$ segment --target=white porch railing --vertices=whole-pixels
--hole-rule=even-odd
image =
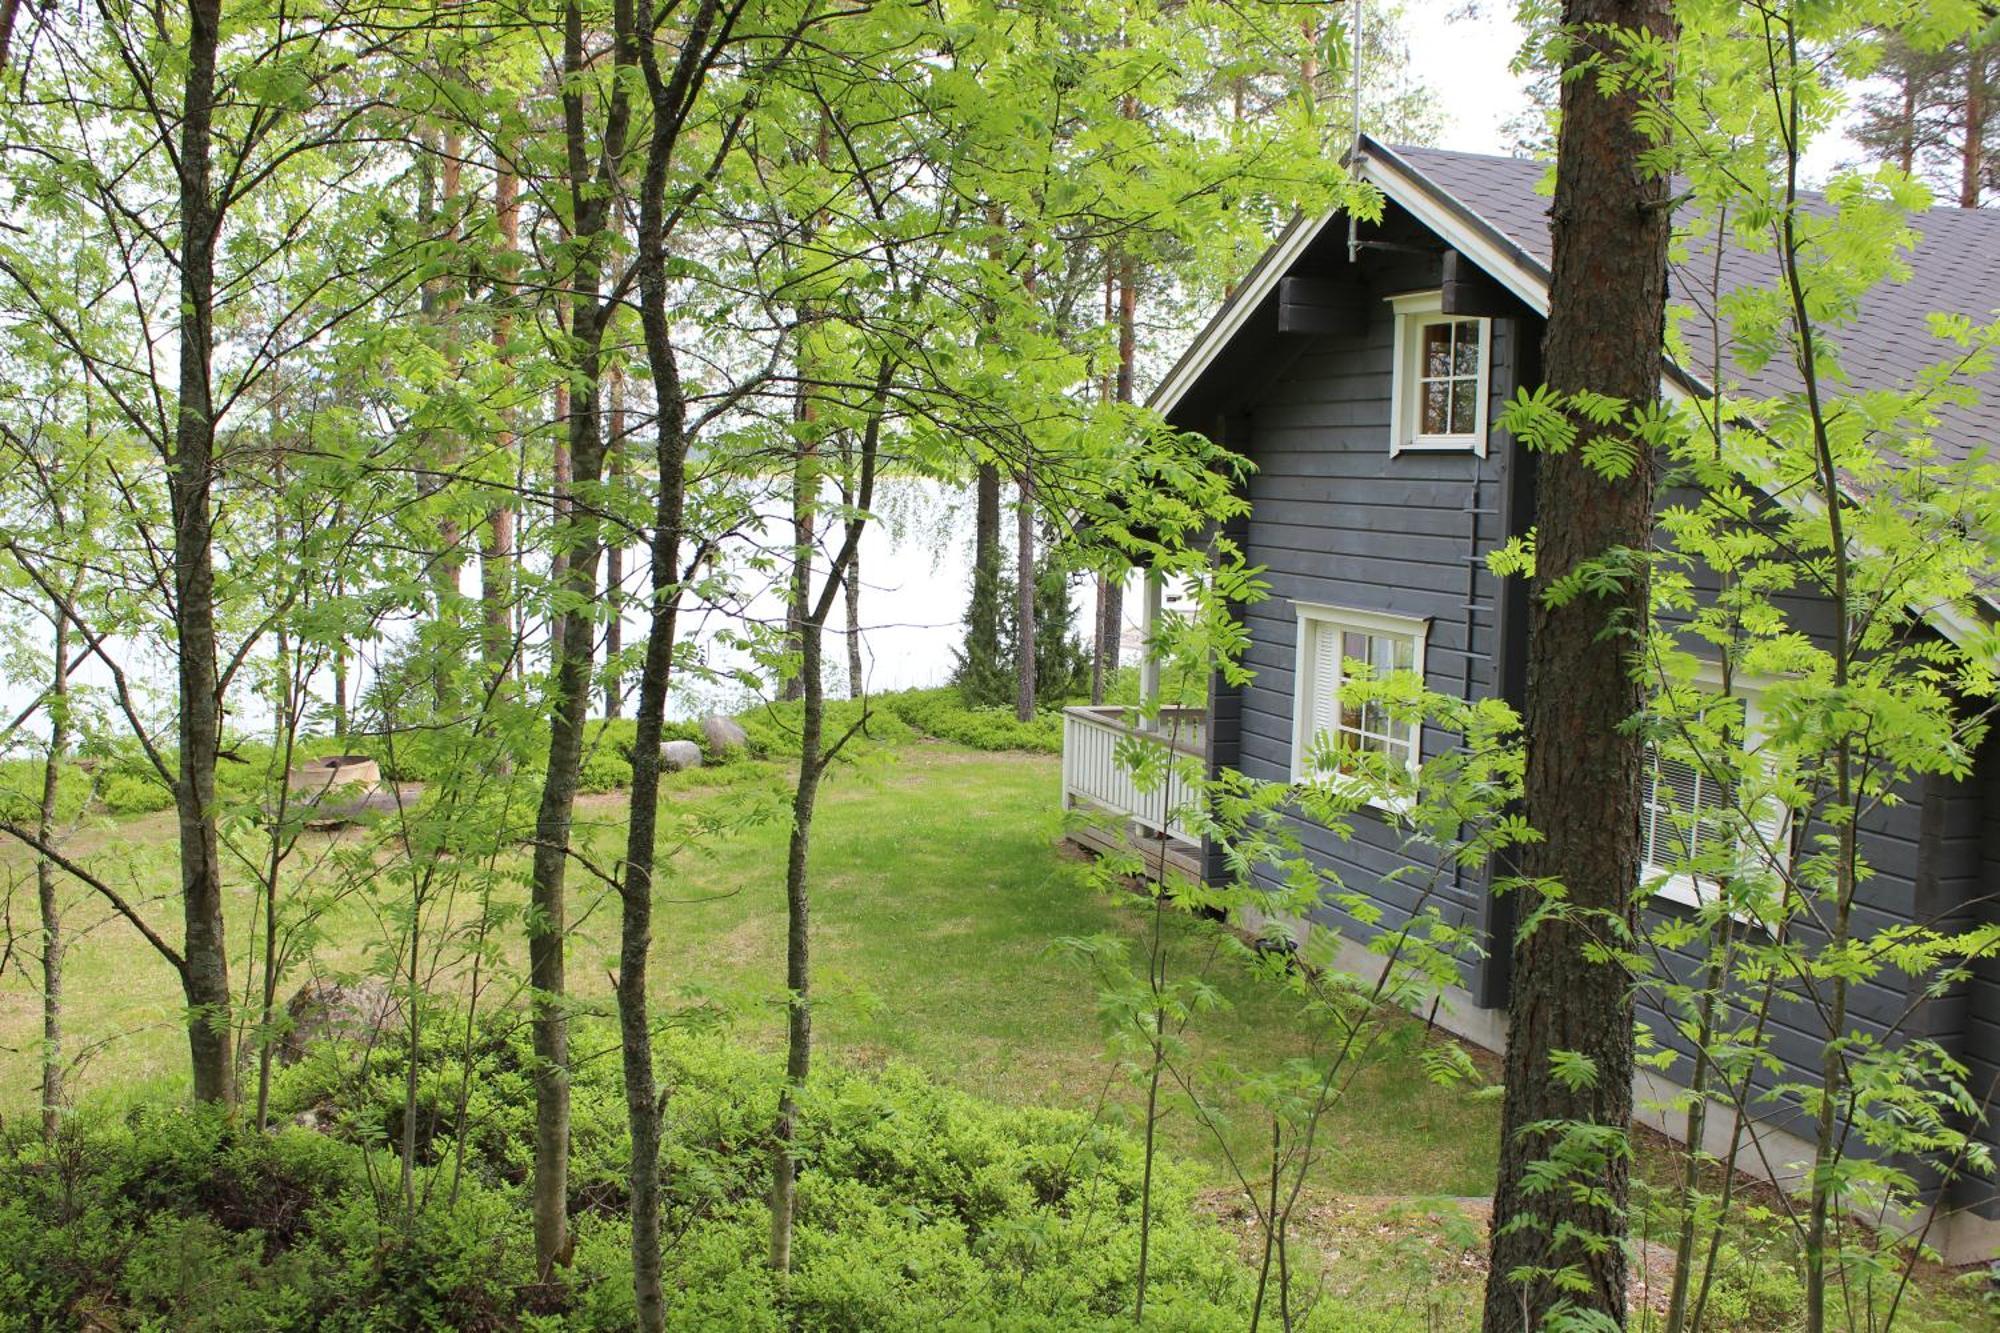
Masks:
[[[1178,758],[1200,761],[1205,757],[1206,710],[1194,708],[1163,708],[1155,730],[1140,730],[1133,710],[1112,706],[1076,706],[1065,709],[1062,760],[1063,800],[1066,809],[1082,803],[1126,817],[1147,830],[1192,843],[1200,840],[1179,817],[1168,818],[1189,800],[1184,784],[1171,780],[1142,792],[1128,769],[1117,761],[1121,745],[1134,741],[1172,750]]]

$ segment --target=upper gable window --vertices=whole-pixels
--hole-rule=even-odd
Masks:
[[[1487,410],[1491,320],[1442,314],[1442,292],[1433,291],[1390,298],[1395,312],[1391,450],[1464,450],[1485,456],[1488,431]]]

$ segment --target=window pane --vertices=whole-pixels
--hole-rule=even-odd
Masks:
[[[1480,329],[1476,321],[1461,321],[1455,325],[1453,373],[1463,376],[1477,376],[1479,371],[1480,351]]]
[[[1398,671],[1410,671],[1414,669],[1414,640],[1399,638],[1391,641],[1392,645],[1393,661],[1392,669]]]
[[[1343,633],[1342,648],[1343,658],[1367,663],[1371,661],[1369,650],[1369,636],[1360,633],[1351,631]]]
[[[1422,330],[1422,363],[1424,375],[1433,377],[1450,375],[1452,363],[1452,325],[1444,323],[1426,324]]]
[[[1368,664],[1375,669],[1378,681],[1396,669],[1396,640],[1392,638],[1369,638],[1368,643]]]
[[[1477,415],[1477,381],[1467,379],[1453,381],[1451,393],[1451,428],[1453,433],[1468,434],[1476,431]]]
[[[1448,394],[1448,382],[1426,382],[1422,387],[1420,433],[1427,435],[1441,435],[1450,433]]]

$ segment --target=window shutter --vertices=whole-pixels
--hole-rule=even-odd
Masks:
[[[1314,621],[1312,625],[1312,703],[1309,750],[1320,750],[1336,732],[1338,717],[1338,692],[1341,679],[1340,634],[1339,627],[1323,621]]]

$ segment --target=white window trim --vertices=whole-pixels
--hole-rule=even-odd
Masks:
[[[1391,452],[1471,452],[1483,458],[1488,452],[1492,320],[1484,317],[1443,315],[1441,290],[1400,294],[1387,298],[1395,314],[1392,350]],[[1414,427],[1420,419],[1417,401],[1421,380],[1417,364],[1421,329],[1428,323],[1445,322],[1472,322],[1479,326],[1480,348],[1476,396],[1476,426],[1471,433],[1419,435]]]
[[[1686,873],[1666,874],[1665,868],[1644,860],[1642,844],[1641,885],[1658,880],[1650,896],[1687,907],[1699,908],[1715,901],[1717,890],[1713,884],[1698,881]],[[1753,756],[1769,733],[1760,697],[1772,680],[1743,672],[1739,669],[1730,680],[1731,696],[1743,701],[1746,751]],[[1723,680],[1719,664],[1703,661],[1698,665],[1692,685],[1720,696]],[[1791,812],[1787,809],[1780,813],[1769,834],[1773,840],[1782,841],[1788,832]]]
[[[1312,667],[1309,634],[1313,626],[1330,626],[1337,630],[1409,637],[1413,642],[1412,671],[1424,678],[1429,620],[1366,610],[1295,600],[1296,627],[1292,707],[1293,712],[1290,781],[1294,786],[1337,781],[1339,775],[1307,770],[1312,747],[1312,711],[1306,701],[1322,687]],[[1422,724],[1414,723],[1409,770],[1416,772],[1422,760]],[[1370,796],[1367,803],[1379,809],[1395,811],[1398,803]]]

